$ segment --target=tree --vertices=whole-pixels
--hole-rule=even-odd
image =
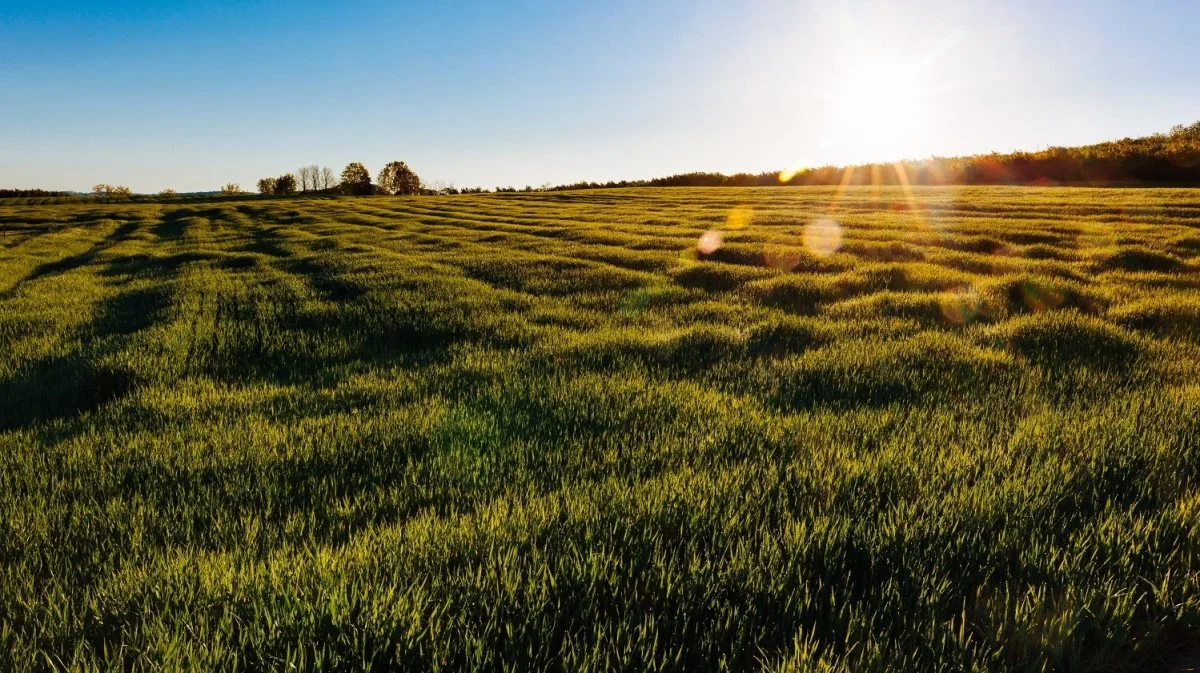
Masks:
[[[359,195],[372,194],[374,190],[369,173],[363,164],[358,162],[352,162],[346,166],[342,173],[341,182],[342,193],[354,195]]]
[[[309,165],[301,167],[297,170],[296,175],[297,184],[300,191],[306,191],[319,189],[318,185],[320,181],[320,168],[316,165]]]
[[[317,181],[317,189],[324,190],[332,189],[338,186],[338,182],[333,170],[328,167],[322,167]]]
[[[227,183],[226,185],[222,186],[220,191],[221,195],[230,196],[243,194],[239,183]]]
[[[176,190],[168,187],[163,189],[160,193],[160,196],[165,197],[172,197],[177,196]]]
[[[101,183],[94,186],[92,192],[94,195],[104,197],[126,197],[132,195],[132,191],[129,187],[120,185],[112,185]]]
[[[380,172],[377,180],[380,187],[385,193],[400,195],[420,194],[421,190],[421,182],[418,176],[403,161],[393,161],[385,166]]]
[[[288,195],[296,193],[296,179],[290,172],[280,176],[274,180],[274,193],[281,195]]]
[[[274,194],[276,189],[276,179],[272,177],[265,177],[258,181],[257,186],[260,194],[267,195]]]

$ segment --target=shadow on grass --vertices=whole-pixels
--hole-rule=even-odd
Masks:
[[[68,272],[86,265],[94,261],[101,253],[123,241],[127,240],[139,226],[133,222],[128,222],[121,225],[103,239],[95,244],[85,252],[58,260],[39,265],[23,278],[19,280],[8,290],[0,295],[0,299],[6,299],[15,295],[25,284],[41,278]]]
[[[50,357],[35,361],[22,368],[13,378],[0,381],[0,430],[18,429],[46,421],[70,418],[99,407],[126,394],[132,388],[132,376],[127,372],[98,365],[82,354],[74,353],[64,357]]]

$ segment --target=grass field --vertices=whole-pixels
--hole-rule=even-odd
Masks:
[[[272,199],[126,204],[0,202],[0,569],[0,670],[475,670],[1167,670],[1200,634],[1200,190],[979,188],[895,189],[629,190],[414,198]]]

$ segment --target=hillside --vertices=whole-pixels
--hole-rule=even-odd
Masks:
[[[2,671],[181,668],[204,670],[1135,670],[1170,664],[1177,648],[1200,636],[1200,194],[1188,189],[813,188],[788,189],[644,189],[412,198],[250,199],[198,203],[0,203],[0,488],[0,667]]]
[[[731,175],[709,172],[696,172],[646,180],[601,183],[587,182],[557,187],[564,190],[607,187],[702,187],[884,185],[1080,185],[1101,186],[1200,185],[1200,121],[1189,126],[1177,125],[1170,132],[1075,147],[1051,147],[1041,150],[953,157],[932,157],[927,159],[845,166],[799,167],[753,174],[741,173]]]

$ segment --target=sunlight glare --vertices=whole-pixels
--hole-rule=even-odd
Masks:
[[[708,255],[717,251],[723,245],[723,236],[719,231],[709,230],[704,233],[699,239],[696,250],[704,255]]]
[[[856,150],[867,151],[881,158],[901,159],[900,154],[910,150],[911,135],[921,130],[919,126],[922,119],[923,93],[916,68],[893,63],[863,64],[847,76],[837,97],[840,103],[838,111],[840,121],[844,128],[843,135]]]
[[[833,220],[824,218],[815,220],[806,225],[803,231],[802,238],[805,248],[818,257],[826,257],[838,251],[842,243],[842,230],[839,224]]]
[[[726,228],[735,231],[746,228],[751,222],[753,218],[753,211],[749,206],[739,205],[732,209],[728,214],[726,218]]]
[[[956,325],[963,325],[973,320],[980,313],[982,304],[979,296],[972,288],[961,288],[943,295],[940,305],[941,312],[946,321]]]

